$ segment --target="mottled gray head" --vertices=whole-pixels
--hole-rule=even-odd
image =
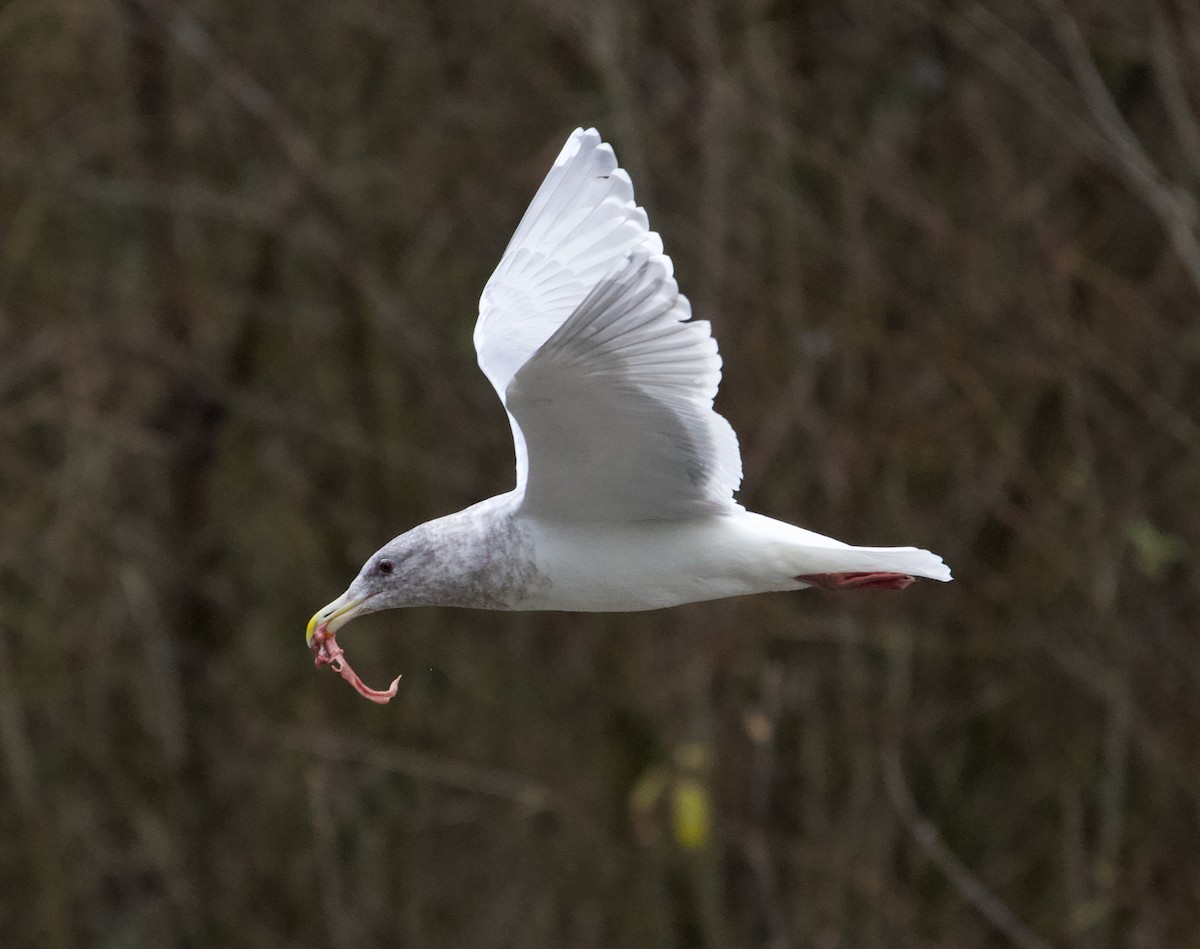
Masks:
[[[343,595],[313,615],[306,635],[311,647],[315,631],[323,627],[331,634],[357,616],[385,609],[410,606],[456,606],[492,609],[511,609],[521,602],[530,587],[541,581],[523,532],[514,522],[503,496],[482,502],[463,511],[422,524],[390,541],[371,556]]]
[[[343,594],[314,614],[307,627],[306,638],[310,645],[318,627],[333,633],[357,616],[399,606],[411,605],[411,599],[406,595],[411,579],[410,574],[414,559],[414,545],[409,533],[394,539],[371,556]]]

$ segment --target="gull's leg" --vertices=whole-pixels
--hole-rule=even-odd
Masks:
[[[387,704],[397,692],[400,675],[394,679],[387,690],[377,690],[366,685],[350,666],[344,655],[343,649],[337,644],[334,633],[329,631],[323,622],[314,633],[310,646],[313,652],[316,667],[329,664],[362,695],[370,700],[379,704]]]
[[[824,573],[795,576],[796,580],[824,590],[833,591],[862,588],[872,588],[894,590],[901,590],[914,583],[916,578],[907,574],[891,572],[845,572],[841,573]]]

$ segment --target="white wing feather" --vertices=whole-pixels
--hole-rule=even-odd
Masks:
[[[509,412],[517,455],[517,489],[524,492],[523,508],[538,515],[578,519],[630,520],[684,517],[738,509],[731,498],[742,477],[736,435],[711,406],[720,380],[720,359],[707,322],[690,322],[690,305],[679,292],[658,234],[649,230],[645,212],[634,203],[632,183],[596,130],[575,130],[523,218],[483,294],[474,337],[480,364]]]

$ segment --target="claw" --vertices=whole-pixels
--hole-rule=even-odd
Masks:
[[[345,659],[343,649],[337,644],[335,633],[328,630],[326,624],[322,623],[314,632],[310,644],[314,657],[314,664],[318,669],[323,665],[329,664],[364,697],[379,704],[387,704],[397,693],[400,675],[394,679],[387,690],[377,690],[366,685]]]

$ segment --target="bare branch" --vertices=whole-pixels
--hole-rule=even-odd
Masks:
[[[11,789],[25,830],[26,848],[32,880],[32,900],[45,945],[54,949],[68,949],[75,944],[71,931],[70,895],[63,872],[60,846],[51,817],[45,812],[46,802],[37,778],[34,753],[29,736],[19,685],[10,677],[8,630],[0,624],[0,766]]]
[[[896,749],[885,749],[880,756],[885,787],[894,808],[906,828],[924,852],[962,896],[1001,933],[1020,949],[1052,949],[1050,944],[1025,927],[1010,909],[976,877],[970,871],[946,844],[936,826],[921,815],[905,780],[899,754]]]
[[[399,747],[368,742],[340,732],[305,730],[267,725],[269,735],[276,736],[283,746],[331,761],[354,762],[410,778],[464,791],[507,800],[533,812],[543,811],[555,807],[555,795],[547,786],[522,776]]]
[[[1078,24],[1060,0],[1039,0],[1051,19],[1055,33],[1066,55],[1070,69],[1107,147],[1109,157],[1125,175],[1132,189],[1160,219],[1166,229],[1174,248],[1196,288],[1200,292],[1200,244],[1196,232],[1197,215],[1195,203],[1186,190],[1167,181],[1158,170],[1124,119],[1097,69]]]
[[[1162,91],[1164,102],[1184,154],[1194,176],[1200,179],[1200,124],[1188,100],[1168,23],[1161,10],[1156,9],[1152,19],[1154,24],[1151,46],[1156,78]]]

